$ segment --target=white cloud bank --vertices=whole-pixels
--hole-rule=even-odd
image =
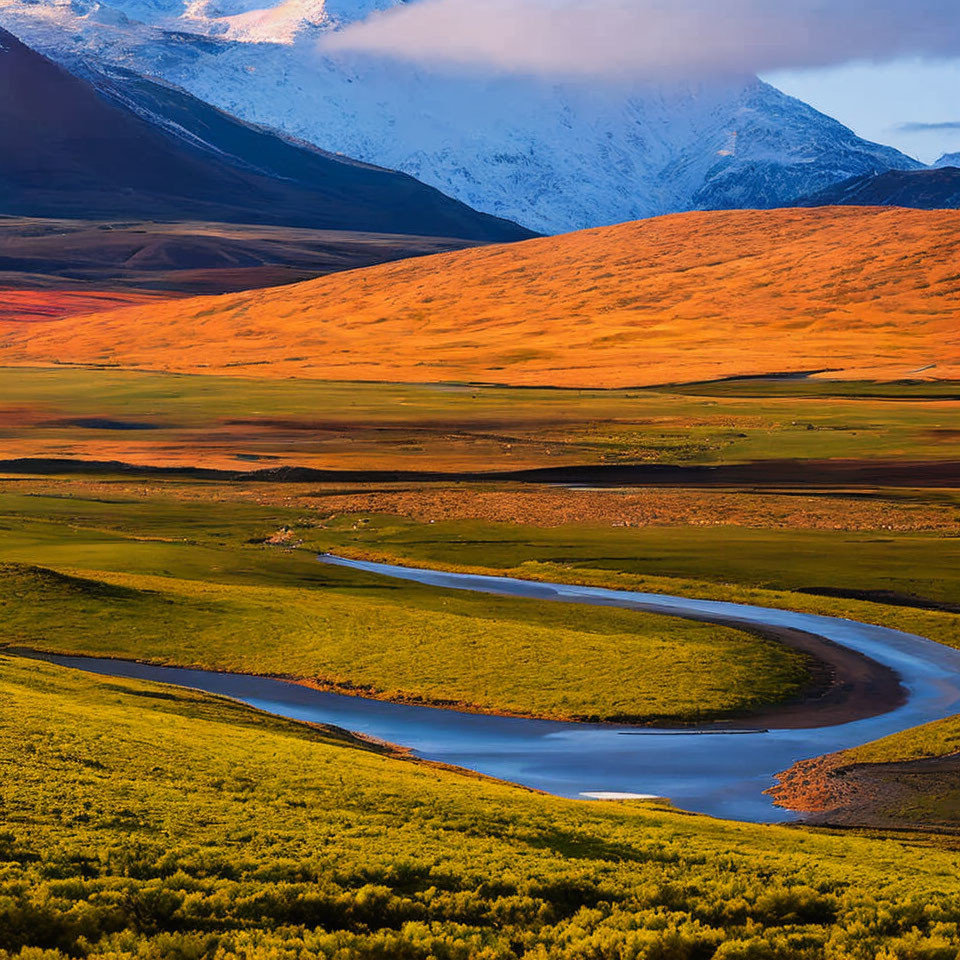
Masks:
[[[433,65],[484,67],[523,73],[620,76],[657,75],[670,72],[739,73],[828,66],[858,60],[882,62],[908,56],[935,58],[960,56],[960,0],[414,0],[328,35],[322,43],[325,51],[371,53]]]

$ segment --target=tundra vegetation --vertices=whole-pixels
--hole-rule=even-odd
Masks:
[[[234,703],[157,685],[95,678],[42,663],[0,657],[0,762],[12,775],[0,779],[0,957],[34,960],[87,957],[187,960],[263,957],[547,958],[556,957],[718,958],[955,960],[960,934],[960,855],[921,839],[890,839],[720,822],[647,804],[579,803],[392,757],[324,730],[273,719]]]
[[[333,383],[311,380],[255,379],[227,376],[183,376],[122,370],[60,367],[54,369],[0,368],[4,389],[0,415],[4,458],[45,457],[243,471],[289,466],[344,470],[380,483],[387,472],[472,474],[563,467],[752,465],[752,472],[738,483],[746,489],[846,489],[851,478],[829,473],[827,460],[847,465],[909,465],[909,471],[894,486],[902,490],[950,486],[928,479],[934,467],[955,462],[960,386],[951,382],[874,384],[789,380],[743,381],[628,390],[513,389],[456,384]],[[792,465],[787,475],[771,482],[770,471],[785,460]],[[816,470],[802,470],[804,461],[815,461]],[[861,481],[858,489],[867,494],[872,486]]]

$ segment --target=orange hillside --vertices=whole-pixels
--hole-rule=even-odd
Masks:
[[[869,208],[689,213],[515,244],[465,250],[352,271],[286,287],[133,307],[26,327],[1,326],[0,364],[103,363],[157,370],[273,377],[411,381],[461,381],[607,387],[678,382],[767,373],[826,369],[844,377],[897,378],[916,375],[960,379],[960,212]]]

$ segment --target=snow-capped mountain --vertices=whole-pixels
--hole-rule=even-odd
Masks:
[[[960,168],[960,152],[950,153],[944,154],[935,162],[934,166],[938,168],[949,167],[955,167]]]
[[[162,78],[245,120],[275,127],[331,151],[406,172],[473,207],[549,233],[692,209],[777,206],[854,176],[922,166],[894,149],[863,141],[841,124],[753,77],[654,84],[576,81],[423,69],[369,56],[325,56],[317,43],[325,33],[404,0],[286,0],[268,7],[265,0],[114,0],[111,6],[91,0],[0,0],[0,22],[33,46],[80,72],[93,59]]]

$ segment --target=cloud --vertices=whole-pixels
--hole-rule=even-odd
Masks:
[[[908,133],[919,133],[949,131],[960,130],[960,121],[945,121],[941,122],[908,122],[900,124],[895,128],[897,132]]]
[[[373,53],[427,64],[479,66],[513,72],[570,75],[657,75],[667,72],[739,73],[826,66],[857,60],[885,61],[908,56],[940,58],[960,55],[960,6],[956,0],[413,0],[328,35],[323,42],[324,51]]]

